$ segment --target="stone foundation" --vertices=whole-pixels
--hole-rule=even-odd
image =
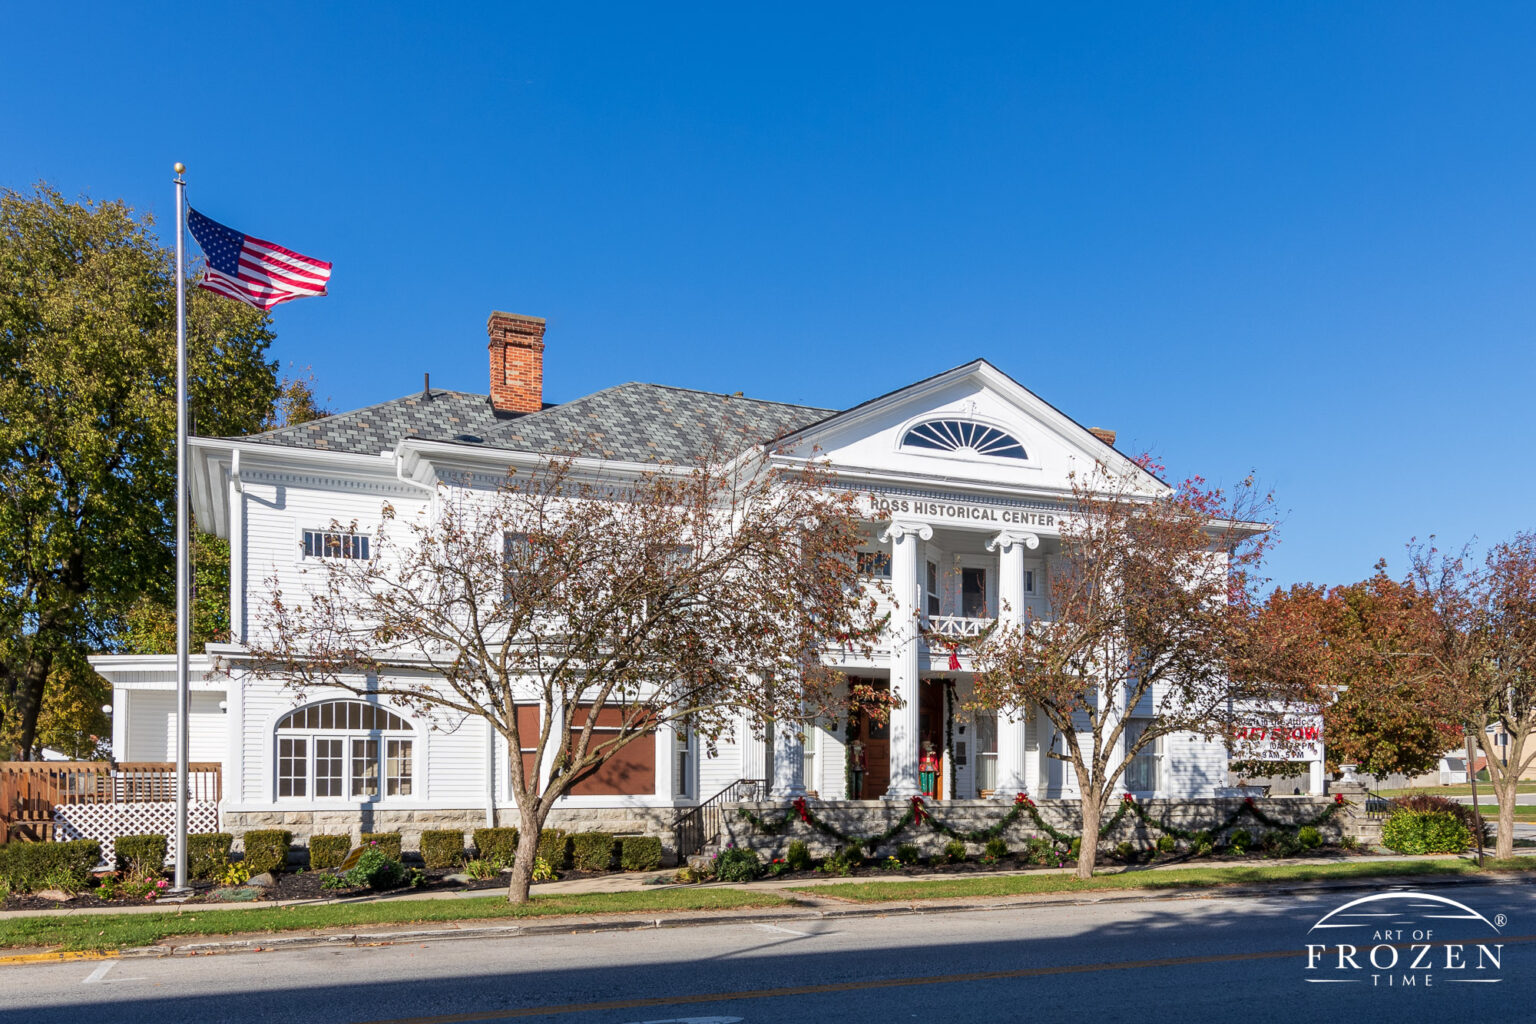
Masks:
[[[740,807],[763,820],[777,822],[793,807],[787,802],[751,802],[725,807],[722,842],[755,850],[765,858],[782,857],[791,841],[805,840],[814,857],[826,857],[843,844],[796,817],[781,835],[764,835],[737,812]],[[910,803],[878,801],[810,801],[809,810],[842,833],[856,838],[877,835],[892,827],[908,810]],[[1141,801],[1151,819],[1185,830],[1215,829],[1244,804],[1239,798]],[[980,800],[935,801],[925,805],[936,819],[961,832],[989,829],[1013,808],[1011,802]],[[1328,797],[1282,797],[1255,800],[1255,808],[1273,819],[1292,826],[1316,817],[1334,802]],[[902,844],[914,844],[923,856],[937,855],[951,839],[933,827],[913,823],[872,852],[878,857],[892,853]],[[1080,801],[1042,800],[1035,804],[1042,819],[1058,831],[1073,835],[1082,833]],[[1126,840],[1144,846],[1156,841],[1159,831],[1147,827],[1138,816],[1129,813],[1101,842],[1110,847]],[[1029,837],[1044,835],[1026,812],[1002,836],[1014,849]],[[1347,816],[1341,812],[1317,827],[1327,842],[1338,842]],[[1231,827],[1247,829],[1256,839],[1267,827],[1245,814]],[[981,853],[981,844],[967,843],[969,854]],[[1106,809],[1105,819],[1113,815],[1118,808],[1114,802]]]
[[[464,832],[468,846],[474,829],[485,827],[485,808],[395,810],[380,808],[364,810],[322,810],[226,811],[221,814],[222,830],[235,835],[238,849],[243,832],[265,829],[285,829],[293,833],[295,847],[307,847],[309,836],[316,834],[348,834],[356,841],[362,832],[400,832],[404,851],[419,851],[421,831],[458,829]],[[645,835],[662,839],[664,865],[676,863],[675,829],[676,807],[652,808],[557,808],[551,812],[545,827],[563,829],[570,833],[596,831],[622,835]],[[502,827],[518,827],[516,809],[502,809],[497,818]]]

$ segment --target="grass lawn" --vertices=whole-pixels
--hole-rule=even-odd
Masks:
[[[1380,795],[1389,797],[1411,793],[1420,793],[1444,796],[1471,796],[1471,786],[1466,784],[1441,786],[1438,785],[1379,790]],[[1536,781],[1522,781],[1517,784],[1518,792],[1536,792]],[[1491,797],[1491,784],[1480,780],[1478,786],[1479,798]]]
[[[111,915],[40,916],[0,920],[0,948],[44,946],[70,950],[107,950],[149,945],[172,936],[277,933],[297,930],[426,922],[529,918],[543,916],[724,909],[780,906],[792,902],[772,893],[736,889],[714,888],[706,889],[677,889],[580,895],[535,896],[528,904],[512,905],[500,896],[461,899],[384,901],[364,903],[299,905],[245,910],[199,910],[195,905],[164,913]]]
[[[1536,805],[1515,805],[1515,820],[1536,821]],[[1483,804],[1479,803],[1478,809],[1486,818],[1493,819],[1497,818],[1499,811],[1498,804]]]
[[[1475,863],[1449,858],[1435,861],[1405,861],[1358,862],[1324,865],[1257,864],[1252,866],[1196,868],[1129,872],[1099,875],[1086,883],[1068,875],[1048,874],[906,882],[886,881],[837,883],[805,888],[806,894],[865,902],[876,902],[1092,891],[1097,890],[1211,887],[1266,882],[1415,875],[1477,874]],[[1508,863],[1488,862],[1491,870],[1536,871],[1536,858],[1519,858]]]

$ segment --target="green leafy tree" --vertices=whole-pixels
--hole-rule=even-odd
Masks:
[[[31,756],[50,675],[85,650],[111,647],[125,612],[144,594],[167,601],[173,587],[175,386],[174,257],[151,233],[152,220],[119,201],[71,201],[42,183],[30,195],[0,191],[0,574],[0,745]],[[277,365],[266,358],[273,336],[266,314],[209,293],[188,289],[189,384],[195,429],[206,435],[237,435],[260,427],[275,404]]]
[[[1440,756],[1458,743],[1461,733],[1452,691],[1442,679],[1424,672],[1418,655],[1433,635],[1435,613],[1427,594],[1412,581],[1396,581],[1387,575],[1385,562],[1379,562],[1371,579],[1330,589],[1304,584],[1273,592],[1256,614],[1258,632],[1267,637],[1269,654],[1264,670],[1309,689],[1323,710],[1328,759],[1332,764],[1353,763],[1372,775],[1418,774],[1435,769]]]

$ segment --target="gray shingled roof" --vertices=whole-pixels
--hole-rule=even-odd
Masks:
[[[497,425],[497,418],[487,396],[433,389],[429,394],[419,393],[293,426],[248,436],[244,440],[258,443],[374,455],[394,448],[398,441],[407,436],[451,441],[459,435],[483,436]]]
[[[495,414],[487,396],[436,390],[428,397],[420,393],[322,419],[245,438],[260,443],[369,454],[388,450],[405,437],[475,444],[489,448],[644,462],[686,462],[708,452],[735,453],[750,444],[768,441],[833,415],[835,411],[642,383],[626,383],[526,415]]]

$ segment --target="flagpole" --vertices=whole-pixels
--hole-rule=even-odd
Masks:
[[[175,284],[176,290],[176,460],[176,573],[177,737],[174,888],[186,891],[188,882],[189,687],[190,608],[189,603],[190,567],[188,494],[187,487],[187,363],[185,309],[185,196],[184,165],[179,162],[174,164],[176,193]]]

